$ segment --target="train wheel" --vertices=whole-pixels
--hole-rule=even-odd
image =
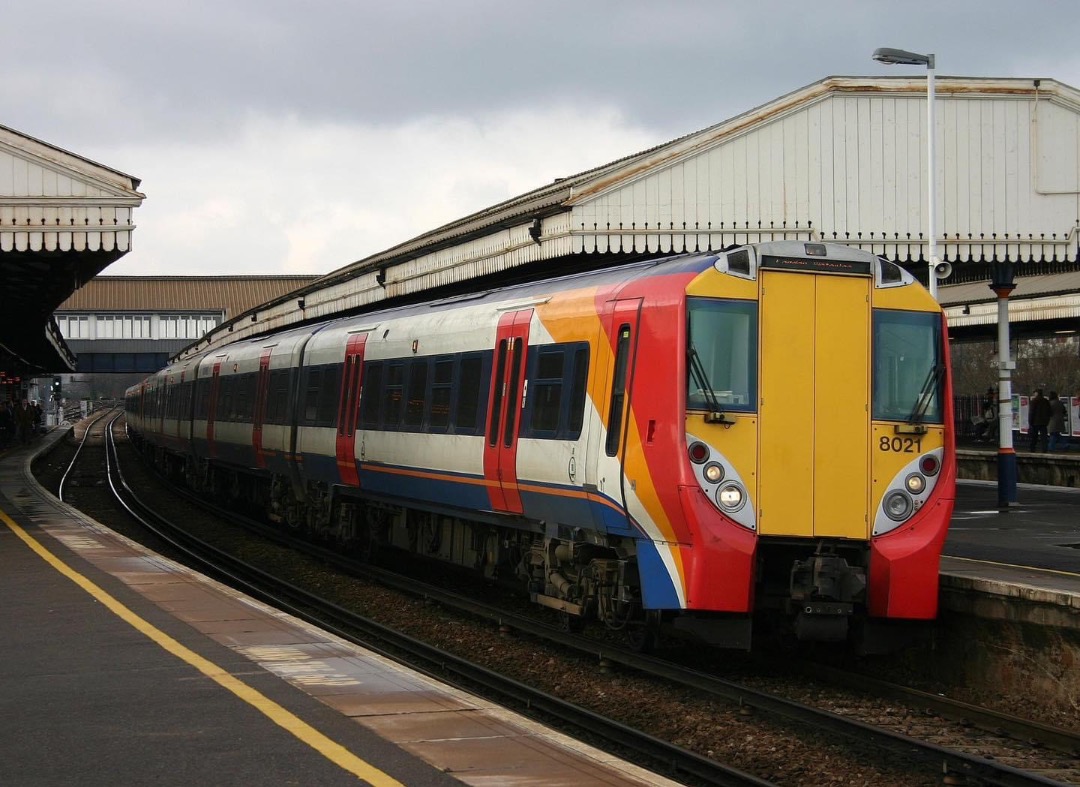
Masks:
[[[628,644],[631,649],[640,653],[650,653],[657,647],[659,640],[661,615],[659,611],[650,610],[645,612],[643,619],[629,622],[626,628]]]

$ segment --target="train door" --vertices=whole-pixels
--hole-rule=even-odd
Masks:
[[[270,373],[269,366],[273,347],[265,348],[260,358],[256,384],[255,403],[253,416],[252,441],[256,466],[260,468],[266,468],[266,459],[263,449],[263,427],[266,415]]]
[[[214,437],[216,413],[220,381],[220,370],[222,363],[222,359],[217,359],[213,366],[207,410],[207,420],[206,433],[208,456],[215,459],[217,453]]]
[[[350,335],[347,344],[341,383],[338,424],[336,440],[336,457],[341,483],[353,486],[359,486],[359,479],[355,446],[359,404],[363,380],[363,366],[366,341],[368,333]]]
[[[865,539],[869,534],[869,471],[870,279],[840,276],[813,276],[797,273],[763,272],[761,280],[761,364],[759,524],[760,534]]]
[[[505,313],[501,316],[497,330],[491,388],[488,400],[487,427],[484,451],[484,470],[493,510],[522,514],[523,510],[518,487],[516,463],[520,414],[527,391],[524,371],[527,358],[527,347],[532,308]]]
[[[627,483],[625,466],[627,441],[631,420],[631,396],[640,311],[642,298],[611,301],[606,304],[600,341],[607,351],[598,355],[596,390],[604,392],[604,401],[596,402],[604,428],[590,432],[587,460],[587,468],[592,477],[586,476],[587,487],[600,495],[601,510],[606,510],[603,499],[613,500],[623,511],[614,521],[609,516],[603,523],[604,530],[629,532],[625,483]],[[618,462],[617,479],[614,475],[612,461]]]

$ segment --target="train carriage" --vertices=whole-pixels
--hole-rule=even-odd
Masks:
[[[945,326],[941,309],[907,272],[870,254],[838,245],[778,242],[733,249],[718,255],[685,255],[350,317],[227,346],[198,360],[198,381],[187,412],[139,420],[135,388],[128,398],[137,437],[198,468],[188,479],[243,498],[282,521],[366,550],[388,545],[468,565],[500,578],[518,577],[538,602],[561,611],[571,625],[592,617],[649,637],[664,620],[718,644],[747,646],[754,612],[788,616],[803,639],[839,639],[876,622],[931,619],[937,612],[937,564],[953,503],[955,467]],[[173,442],[172,417],[192,423],[192,447]]]

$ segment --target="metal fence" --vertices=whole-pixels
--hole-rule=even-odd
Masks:
[[[977,433],[977,419],[981,419],[981,411],[982,395],[954,395],[953,399],[955,431],[957,438],[968,438],[973,439],[983,434],[981,432]],[[995,434],[998,429],[994,428]]]

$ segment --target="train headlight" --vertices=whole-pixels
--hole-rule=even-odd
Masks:
[[[738,485],[734,483],[729,483],[719,489],[716,495],[716,499],[719,506],[727,513],[733,513],[739,511],[745,504],[746,500],[746,496],[742,488]]]
[[[885,497],[883,504],[884,511],[887,517],[892,520],[897,522],[901,522],[907,519],[912,513],[914,506],[912,499],[906,492],[898,490],[894,490]]]
[[[905,480],[905,485],[908,492],[916,496],[922,493],[926,485],[926,480],[922,475],[915,473],[911,473]]]
[[[725,475],[723,466],[718,463],[713,462],[705,466],[703,470],[703,475],[706,481],[715,484],[723,480]]]

